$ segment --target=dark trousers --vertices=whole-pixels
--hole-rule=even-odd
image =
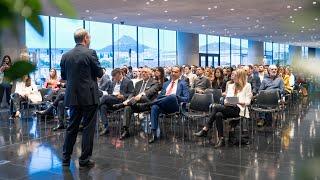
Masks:
[[[26,99],[18,94],[19,93],[15,93],[11,95],[11,101],[10,108],[11,114],[16,113],[14,112],[20,111],[20,105],[21,101],[25,101]]]
[[[111,95],[104,95],[106,96],[102,96],[100,102],[100,113],[102,122],[104,122],[104,127],[107,128],[108,128],[108,124],[107,115],[106,117],[107,112],[112,111],[114,109],[113,106],[114,104],[118,104],[123,102],[124,101],[119,99],[115,96]]]
[[[180,111],[179,110],[179,106],[178,101],[175,95],[170,95],[157,100],[154,102],[151,108],[151,126],[152,130],[156,130],[158,127],[158,121],[159,115],[160,113],[169,114]]]
[[[131,106],[126,106],[124,109],[124,113],[123,126],[128,127],[130,126],[130,120],[133,113],[138,113],[150,110],[150,106],[139,106],[140,103],[146,103],[151,101],[147,98],[143,98],[143,96],[139,101],[135,102],[134,103],[133,101]]]
[[[2,83],[1,85],[0,83],[0,106],[3,99],[4,93],[6,93],[6,101],[9,105],[10,103],[10,98],[12,86],[9,84]]]
[[[82,119],[83,130],[82,135],[82,151],[81,155],[79,159],[79,164],[83,164],[87,163],[91,156],[92,155],[93,145],[94,134],[95,130],[97,105],[91,105],[89,106],[70,106],[70,118],[68,126],[66,130],[66,135],[63,147],[63,156],[64,160],[70,160],[72,152],[73,152],[73,147],[76,141],[79,128]]]
[[[213,107],[212,112],[210,115],[209,121],[207,123],[206,127],[209,129],[211,129],[213,125],[213,124],[216,120],[216,125],[219,137],[223,137],[223,119],[239,117],[240,108],[237,106],[226,106],[218,104]]]

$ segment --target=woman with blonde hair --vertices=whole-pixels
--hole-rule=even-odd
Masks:
[[[252,97],[251,84],[247,82],[247,75],[246,71],[242,69],[238,69],[235,73],[234,79],[234,83],[228,83],[226,94],[226,98],[223,105],[215,105],[212,110],[209,120],[202,130],[193,134],[198,137],[203,137],[207,136],[208,130],[212,128],[214,122],[216,122],[216,127],[218,131],[218,142],[215,146],[216,149],[225,145],[223,134],[223,119],[229,118],[233,118],[237,117],[242,116],[249,118],[249,112],[247,106],[250,105]],[[238,102],[228,102],[228,97],[237,97]]]
[[[60,83],[58,79],[57,73],[56,69],[52,68],[51,70],[50,68],[49,76],[45,83],[44,84],[44,88],[50,88],[55,92],[59,90],[60,88],[58,86]]]

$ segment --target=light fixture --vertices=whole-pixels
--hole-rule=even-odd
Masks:
[[[315,1],[313,1],[313,5],[316,5],[318,3]]]
[[[89,13],[91,11],[87,9],[86,11],[85,9],[86,13]]]
[[[302,7],[300,6],[297,8],[302,9]]]
[[[284,37],[287,37],[287,34],[284,34]]]
[[[116,16],[112,19],[115,20],[119,18]]]
[[[90,16],[89,18],[91,21],[92,17],[92,16]]]
[[[262,25],[262,29],[265,29],[264,25],[263,27]]]
[[[287,5],[288,10],[290,8],[292,7],[289,5]]]
[[[168,21],[172,21],[171,17],[170,19],[169,17]]]
[[[169,0],[164,0],[166,2]]]
[[[230,11],[234,11],[236,9],[232,8],[231,7]]]
[[[138,13],[137,15],[140,16],[142,14]]]
[[[148,5],[151,3],[149,1],[145,3]]]
[[[163,27],[166,29],[167,29],[167,26]]]
[[[178,22],[177,18],[176,20],[175,18],[174,22]]]
[[[291,23],[295,23],[294,19],[293,21],[292,19]]]
[[[204,20],[205,18],[205,16],[202,16],[201,19]]]
[[[302,26],[301,28],[304,29],[306,27]]]
[[[316,18],[313,20],[318,21],[318,18]]]
[[[211,7],[208,7],[208,10],[211,10]]]
[[[251,17],[246,17],[247,20],[251,19],[249,18]]]
[[[273,32],[276,34],[279,32],[275,31]]]
[[[155,0],[150,0],[152,2]]]
[[[290,16],[289,18],[292,19],[294,17]]]
[[[215,5],[214,8],[217,9],[218,7],[219,6]]]
[[[59,15],[62,16],[64,14],[60,13]]]
[[[166,11],[165,9],[164,13],[168,13],[167,9]]]
[[[299,9],[295,8],[294,11],[297,11]]]
[[[302,33],[305,31],[301,30],[301,34]]]
[[[192,21],[190,21],[189,24],[192,24]]]
[[[205,27],[204,23],[202,26],[203,27]]]
[[[251,27],[248,27],[248,30],[251,30]]]

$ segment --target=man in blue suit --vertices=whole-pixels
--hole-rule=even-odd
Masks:
[[[179,110],[179,104],[182,102],[188,102],[189,98],[189,92],[188,87],[185,81],[180,79],[181,73],[181,68],[178,66],[174,66],[171,71],[171,80],[164,83],[161,92],[156,101],[151,104],[153,104],[151,108],[151,122],[152,134],[149,143],[151,143],[155,142],[157,136],[156,135],[156,131],[158,127],[158,118],[160,113],[168,114],[176,112],[180,111]]]

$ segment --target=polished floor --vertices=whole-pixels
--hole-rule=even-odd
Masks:
[[[89,170],[79,170],[77,157],[80,153],[80,143],[81,134],[79,134],[77,143],[75,147],[70,168],[65,170],[61,165],[61,159],[64,131],[54,132],[50,130],[56,123],[50,119],[48,122],[40,121],[35,117],[28,119],[9,121],[7,109],[2,109],[0,115],[0,179],[137,179],[141,180],[148,179],[238,179],[308,179],[319,174],[318,170],[320,166],[319,160],[320,150],[320,95],[315,95],[308,98],[301,99],[284,112],[284,121],[282,130],[274,133],[264,132],[256,132],[254,140],[250,145],[240,147],[230,146],[219,149],[214,149],[211,142],[199,139],[183,140],[169,135],[157,143],[149,145],[142,132],[124,141],[117,140],[115,131],[105,137],[95,137],[94,151],[92,159],[96,161],[96,166]]]

